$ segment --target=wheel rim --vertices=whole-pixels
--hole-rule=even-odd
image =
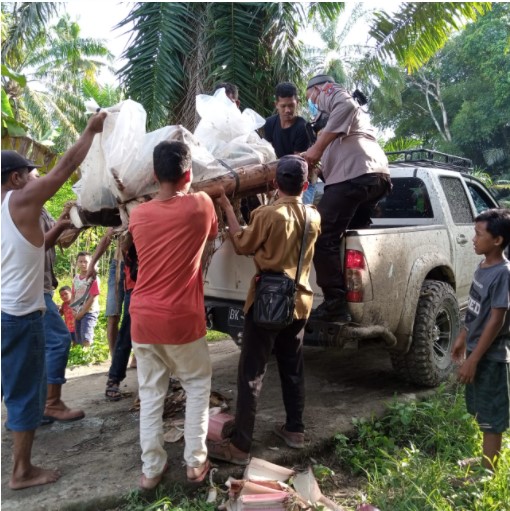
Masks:
[[[453,341],[453,328],[454,330],[453,320],[451,312],[448,308],[441,307],[436,316],[434,326],[432,331],[433,341],[433,354],[435,362],[438,368],[443,369],[448,368],[451,363],[451,349]]]

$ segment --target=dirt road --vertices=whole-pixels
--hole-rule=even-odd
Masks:
[[[64,476],[55,484],[14,492],[7,485],[11,466],[12,441],[9,433],[2,429],[2,495],[1,502],[3,511],[38,510],[104,510],[114,508],[129,492],[137,487],[141,466],[138,439],[138,412],[130,411],[137,393],[136,370],[130,369],[121,389],[126,392],[132,392],[132,396],[113,403],[104,400],[104,389],[108,365],[68,370],[68,382],[64,387],[64,398],[68,404],[86,410],[86,419],[74,423],[64,424],[55,423],[38,429],[33,450],[33,462],[48,467],[58,467]],[[305,412],[308,446],[305,452],[288,449],[271,432],[274,425],[285,420],[276,365],[274,361],[270,363],[260,401],[252,455],[289,466],[320,448],[337,432],[345,432],[351,429],[352,417],[367,417],[382,410],[385,402],[393,397],[419,393],[417,388],[403,383],[393,375],[387,353],[381,347],[356,350],[325,350],[321,348],[305,348],[307,402]],[[211,344],[210,349],[213,362],[213,389],[232,399],[232,413],[235,406],[237,364],[240,351],[231,340]],[[167,445],[170,469],[164,480],[165,484],[185,482],[185,471],[182,462],[183,440]],[[216,480],[222,481],[229,475],[241,476],[242,471],[231,465],[219,463],[220,473]],[[5,408],[2,407],[2,424],[5,419]]]

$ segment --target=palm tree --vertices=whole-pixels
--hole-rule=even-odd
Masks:
[[[106,47],[104,41],[80,38],[80,26],[65,15],[47,30],[40,30],[31,38],[11,41],[10,37],[15,38],[19,31],[9,28],[6,32],[6,48],[12,48],[1,55],[9,73],[2,73],[2,97],[8,99],[15,119],[26,126],[30,135],[37,140],[50,144],[54,144],[57,151],[63,150],[76,140],[86,123],[84,100],[84,88],[86,82],[95,84],[98,70],[113,60],[113,56]],[[7,22],[12,23],[30,14],[23,3],[20,7],[14,7],[12,12],[6,14]],[[46,18],[41,24],[49,22]]]
[[[195,94],[210,92],[216,82],[231,81],[239,87],[243,104],[248,105],[263,114],[270,114],[274,87],[281,80],[303,83],[304,78],[302,70],[302,44],[297,40],[298,29],[314,16],[320,16],[324,19],[335,18],[344,6],[339,2],[311,3],[306,9],[302,3],[278,2],[259,3],[255,2],[224,3],[220,2],[196,3],[163,3],[136,3],[128,16],[119,26],[134,24],[134,35],[130,47],[123,53],[128,62],[119,73],[129,96],[143,104],[148,114],[148,128],[154,129],[162,125],[180,123],[191,129],[196,125]]]
[[[318,16],[322,23],[335,18],[343,11],[343,2],[314,2],[306,4],[299,2],[249,2],[229,3],[217,2],[199,3],[155,2],[135,4],[127,18],[120,23],[119,28],[133,23],[134,36],[124,55],[128,63],[118,73],[129,96],[143,104],[148,114],[148,128],[154,129],[166,124],[181,123],[193,130],[197,120],[194,105],[196,93],[210,92],[216,81],[231,81],[240,88],[242,102],[265,115],[272,110],[273,88],[280,81],[293,81],[302,86],[305,80],[303,42],[297,39],[298,29],[305,26]],[[427,61],[446,41],[450,34],[468,20],[474,19],[490,8],[490,2],[404,3],[395,14],[390,15],[380,12],[374,13],[370,33],[376,44],[366,49],[364,69],[372,74],[375,69],[382,78],[388,62],[395,61],[406,66],[409,70],[414,70]]]

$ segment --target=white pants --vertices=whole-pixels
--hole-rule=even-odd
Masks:
[[[168,390],[170,376],[177,377],[186,393],[184,436],[185,441],[184,460],[188,467],[197,467],[205,462],[207,455],[206,441],[212,372],[208,346],[204,337],[196,341],[181,345],[155,344],[141,344],[133,341],[133,348],[136,356],[141,406],[140,413],[140,442],[142,451],[143,473],[147,478],[154,478],[163,472],[167,459],[167,454],[164,448],[163,431],[163,422],[164,400]]]

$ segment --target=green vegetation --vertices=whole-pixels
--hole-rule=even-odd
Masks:
[[[214,511],[216,506],[205,502],[206,497],[203,489],[198,491],[195,497],[191,498],[184,492],[182,488],[176,485],[165,495],[165,491],[159,487],[156,491],[156,499],[153,501],[148,500],[145,496],[138,491],[133,491],[126,499],[126,503],[120,508],[124,511]]]
[[[474,419],[466,412],[462,387],[447,388],[442,386],[432,397],[424,401],[392,402],[386,415],[378,419],[354,421],[355,431],[352,437],[336,435],[336,451],[342,462],[353,472],[366,474],[367,486],[362,489],[367,501],[385,511],[408,511],[417,510],[444,511],[462,510],[487,511],[501,511],[510,509],[510,490],[507,477],[510,472],[510,435],[504,436],[504,448],[497,474],[493,476],[477,466],[459,467],[459,460],[481,455],[481,436]]]
[[[12,2],[2,4],[2,128],[2,138],[6,132],[12,136],[26,135],[58,152],[63,152],[76,140],[86,124],[85,101],[91,97],[95,98],[104,95],[104,88],[96,82],[100,69],[113,61],[113,56],[103,41],[80,37],[80,25],[65,14],[55,21],[53,17],[63,7],[58,3],[46,2],[39,6]],[[31,27],[22,32],[19,27]]]
[[[508,132],[508,119],[510,115],[510,82],[508,78],[510,71],[510,61],[508,54],[510,35],[510,3],[493,3],[492,10],[453,36],[439,52],[422,68],[410,75],[402,68],[394,68],[382,82],[377,79],[369,92],[374,122],[379,128],[395,130],[395,138],[415,138],[423,141],[423,145],[437,150],[470,158],[476,166],[487,169],[493,178],[509,179],[510,147]]]

